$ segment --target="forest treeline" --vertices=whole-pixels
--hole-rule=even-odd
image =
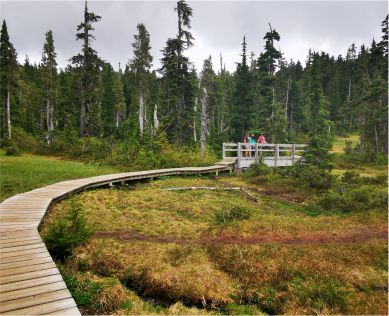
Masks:
[[[11,146],[13,139],[35,139],[41,150],[78,156],[87,155],[100,158],[108,155],[124,163],[130,163],[135,159],[148,159],[159,150],[169,148],[174,155],[183,148],[202,153],[202,159],[210,149],[219,152],[223,141],[239,141],[245,131],[265,132],[273,143],[304,142],[312,135],[323,138],[355,132],[360,134],[360,144],[353,150],[371,159],[388,152],[388,16],[382,23],[382,37],[378,42],[373,39],[369,46],[351,44],[345,55],[335,57],[323,52],[308,51],[305,67],[300,61],[286,61],[277,46],[282,37],[269,22],[269,32],[262,34],[265,44],[261,52],[247,52],[245,36],[242,41],[242,51],[235,73],[225,70],[221,53],[220,60],[205,59],[202,70],[197,70],[184,53],[195,44],[191,29],[192,8],[183,0],[178,2],[174,9],[177,14],[177,33],[167,40],[162,52],[161,69],[152,70],[153,57],[150,53],[150,35],[143,23],[138,24],[128,63],[116,71],[108,61],[102,60],[93,46],[93,27],[102,17],[90,11],[85,3],[84,19],[77,27],[76,37],[82,46],[78,54],[70,58],[66,69],[58,69],[53,32],[48,29],[43,45],[41,62],[37,65],[30,62],[27,56],[23,64],[17,63],[17,53],[9,37],[5,19],[2,24],[0,49],[1,137],[3,146]]]

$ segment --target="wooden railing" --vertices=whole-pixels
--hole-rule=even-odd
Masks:
[[[223,143],[223,159],[231,157],[237,158],[238,167],[246,167],[257,160],[262,159],[267,165],[275,167],[285,165],[292,165],[301,158],[301,155],[307,145],[303,144],[273,144],[251,143],[242,143]]]

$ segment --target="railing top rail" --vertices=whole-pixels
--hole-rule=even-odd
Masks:
[[[271,143],[264,144],[262,143],[249,143],[239,142],[237,143],[222,143],[226,146],[238,146],[238,144],[249,144],[253,145],[257,144],[259,146],[274,146],[276,145],[286,147],[290,147],[294,145],[295,146],[305,147],[308,145],[306,144],[289,144]]]

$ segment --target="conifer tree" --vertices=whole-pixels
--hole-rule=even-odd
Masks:
[[[50,134],[54,129],[54,115],[57,93],[57,69],[56,54],[54,44],[52,31],[50,29],[46,34],[46,41],[43,47],[41,69],[42,67],[42,79],[44,95],[44,101],[46,104],[46,126],[48,133],[47,141],[50,143]]]
[[[71,62],[77,66],[80,73],[80,88],[81,92],[80,99],[80,136],[91,136],[100,134],[101,122],[101,83],[100,72],[102,64],[102,60],[98,56],[96,51],[91,46],[91,41],[96,38],[91,33],[94,29],[91,24],[100,21],[101,17],[100,16],[88,11],[87,1],[85,1],[84,20],[77,28],[78,33],[76,35],[77,40],[82,40],[83,42],[81,53],[71,58]]]
[[[188,58],[183,55],[184,51],[193,45],[193,35],[189,32],[190,26],[190,18],[192,15],[192,10],[184,0],[177,1],[177,6],[175,10],[178,16],[178,32],[176,37],[168,39],[166,43],[166,47],[162,50],[163,54],[161,61],[162,67],[160,70],[164,76],[164,85],[166,89],[165,108],[166,117],[165,118],[165,127],[172,138],[177,145],[181,145],[188,141],[192,134],[192,123],[195,92],[195,74],[191,69],[191,65]]]
[[[276,78],[275,73],[278,63],[282,56],[281,52],[275,48],[274,41],[280,41],[280,34],[275,29],[274,30],[269,22],[270,31],[266,33],[263,39],[265,39],[265,50],[260,55],[258,59],[258,67],[261,86],[261,102],[260,107],[257,112],[257,116],[261,126],[273,137],[281,138],[276,135],[277,131],[272,129],[274,125],[275,105],[276,100],[275,91],[275,86]]]
[[[123,84],[122,82],[120,73],[114,73],[113,80],[113,86],[112,90],[113,98],[113,104],[115,116],[115,125],[116,129],[119,128],[120,123],[125,120],[126,114],[126,108],[125,99],[123,91]]]
[[[206,146],[206,139],[209,134],[210,130],[210,123],[214,121],[214,116],[212,115],[214,112],[215,84],[215,74],[212,68],[212,60],[210,55],[209,58],[204,61],[203,67],[200,78],[201,109],[200,130],[200,134],[201,154],[203,159],[205,158]]]
[[[234,77],[235,81],[235,84],[233,96],[233,105],[231,111],[231,132],[230,136],[236,140],[240,140],[243,135],[245,131],[252,127],[253,108],[252,85],[251,78],[248,65],[247,64],[246,48],[247,46],[245,36],[242,43],[242,62],[237,64],[237,69]]]
[[[0,39],[0,77],[2,112],[2,122],[1,126],[2,128],[1,137],[5,137],[11,140],[11,91],[15,83],[15,75],[17,68],[17,55],[12,43],[9,41],[9,37],[5,20],[3,20]]]
[[[148,93],[148,86],[150,83],[150,69],[152,65],[152,61],[153,59],[150,53],[151,46],[150,45],[150,36],[144,24],[138,24],[137,26],[138,34],[134,35],[135,42],[132,44],[134,51],[134,56],[130,63],[130,67],[134,75],[136,94],[135,98],[138,100],[138,117],[139,131],[141,136],[142,136],[147,123],[147,101],[146,97]]]
[[[324,170],[330,170],[332,167],[331,157],[329,151],[332,145],[328,127],[330,123],[328,119],[328,113],[325,109],[325,105],[326,101],[323,95],[323,91],[321,83],[321,77],[320,58],[319,54],[315,53],[310,62],[312,63],[308,67],[308,76],[306,96],[306,102],[308,109],[309,117],[309,141],[308,146],[304,155],[304,161],[309,164]]]

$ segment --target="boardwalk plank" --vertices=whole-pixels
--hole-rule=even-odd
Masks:
[[[17,256],[21,256],[29,254],[37,253],[42,252],[42,250],[46,251],[46,248],[44,244],[42,243],[38,245],[38,246],[31,249],[25,249],[17,251],[9,252],[0,252],[0,259],[3,263],[4,262],[3,260],[9,259],[9,258]]]
[[[38,305],[30,307],[14,310],[13,310],[9,312],[2,313],[5,315],[11,315],[15,314],[20,315],[37,315],[48,314],[54,312],[60,311],[64,309],[73,308],[71,307],[76,307],[73,298],[67,298],[63,299]]]
[[[5,284],[0,287],[0,293],[15,291],[19,289],[26,289],[34,287],[40,285],[48,284],[58,282],[63,282],[62,276],[59,274],[54,274],[56,275],[52,275],[33,279],[11,283]],[[3,295],[1,293],[0,297]]]
[[[13,291],[10,291],[5,293],[1,293],[0,297],[0,301],[1,305],[5,302],[31,296],[52,292],[54,291],[66,289],[66,287],[65,283],[61,280],[61,281],[54,282],[49,284],[38,285],[33,287],[27,288],[18,289]]]
[[[51,261],[52,262],[41,262],[37,264],[24,266],[13,268],[0,270],[0,278],[2,277],[14,275],[18,274],[22,274],[37,271],[41,271],[46,269],[55,268],[57,268],[56,267],[55,263]],[[28,264],[28,262],[25,263]]]
[[[67,288],[62,290],[34,295],[2,303],[0,306],[0,313],[12,311],[15,313],[17,313],[14,311],[19,309],[33,306],[55,301],[61,299],[70,298],[71,296]]]
[[[55,312],[47,314],[45,315],[81,315],[78,309],[79,308],[73,307],[75,308],[71,308],[63,310],[62,310]]]
[[[13,284],[17,282],[24,281],[28,281],[28,280],[51,276],[60,274],[57,268],[55,267],[51,267],[53,268],[45,269],[41,268],[43,269],[36,271],[32,271],[24,273],[17,274],[5,276],[1,276],[0,279],[0,283],[1,287],[2,287],[7,284]]]
[[[13,246],[7,247],[9,246],[3,246],[0,250],[0,255],[3,254],[16,252],[26,250],[38,248],[40,248],[43,246],[41,241],[41,243],[36,243],[28,245],[17,246]]]
[[[31,253],[25,253],[25,251],[20,254],[16,256],[5,257],[0,259],[1,264],[9,263],[13,262],[24,261],[28,259],[26,258],[34,259],[32,258],[37,258],[45,256],[50,256],[50,255],[45,247],[44,243],[41,248],[32,249],[35,250],[30,252]]]
[[[17,261],[18,262],[2,263],[0,265],[0,271],[11,269],[14,269],[38,265],[50,262],[53,263],[51,256],[47,253],[43,253],[39,254],[36,254],[33,258],[25,260]]]

